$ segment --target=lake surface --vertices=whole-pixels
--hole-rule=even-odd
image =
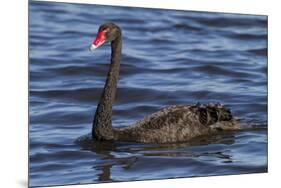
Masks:
[[[267,172],[267,16],[196,12],[134,8],[43,2],[30,2],[29,39],[29,113],[30,117],[29,132],[29,168],[30,186],[38,186],[126,181],[218,175]],[[92,142],[86,137],[80,137],[91,132],[93,116],[106,79],[110,57],[110,46],[106,45],[100,48],[94,53],[89,52],[89,46],[96,35],[99,25],[107,21],[113,21],[122,28],[123,42],[121,69],[116,100],[113,109],[113,127],[119,127],[128,125],[168,105],[220,102],[231,108],[234,115],[240,117],[243,122],[257,123],[257,128],[239,132],[230,132],[194,140],[188,143],[170,144],[142,144],[118,142]]]

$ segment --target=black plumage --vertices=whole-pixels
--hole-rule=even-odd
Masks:
[[[233,130],[241,128],[241,124],[233,118],[230,110],[225,106],[218,104],[214,105],[214,104],[203,105],[199,103],[192,105],[177,105],[164,108],[148,116],[132,125],[125,128],[119,129],[112,127],[112,108],[116,92],[120,66],[120,62],[122,43],[121,29],[113,23],[102,24],[98,32],[106,31],[106,42],[111,42],[111,48],[112,52],[111,57],[111,63],[102,95],[98,104],[93,122],[92,135],[93,138],[99,140],[109,140],[128,141],[148,143],[167,143],[187,141],[195,137],[203,135],[213,134],[221,130]],[[93,49],[97,48],[95,45]]]

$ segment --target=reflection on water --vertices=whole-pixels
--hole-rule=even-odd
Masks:
[[[267,17],[261,16],[164,10],[60,3],[31,1],[30,5],[29,36],[29,67],[30,145],[30,186],[40,186],[91,183],[202,176],[246,173],[267,172]],[[113,109],[113,127],[120,127],[128,125],[168,105],[219,102],[226,104],[241,121],[255,123],[255,128],[239,132],[229,132],[209,137],[200,137],[187,143],[167,144],[143,144],[119,142],[93,142],[86,135],[90,132],[92,119],[106,78],[110,56],[110,46],[107,45],[93,53],[89,52],[88,48],[95,35],[100,24],[107,21],[114,21],[122,28],[123,40],[121,70],[116,99]]]
[[[125,142],[99,141],[93,141],[90,134],[81,137],[76,140],[76,144],[80,145],[82,150],[87,150],[103,156],[103,164],[99,165],[94,165],[93,168],[100,171],[98,175],[98,180],[102,182],[109,182],[115,180],[111,178],[111,172],[114,166],[120,166],[122,169],[127,171],[132,170],[137,166],[144,167],[136,163],[144,163],[143,160],[150,165],[156,160],[160,165],[163,158],[163,165],[168,158],[178,159],[193,159],[203,161],[207,163],[210,162],[219,164],[228,163],[235,163],[237,159],[229,152],[230,150],[225,148],[230,148],[235,145],[236,135],[240,136],[246,134],[243,132],[224,132],[217,135],[197,137],[189,142],[168,144],[146,144]],[[260,131],[264,132],[267,128],[262,128]],[[231,174],[229,171],[224,174]],[[259,170],[255,170],[254,172],[259,172]],[[216,173],[208,175],[217,175]],[[154,179],[152,175],[150,179]],[[181,178],[185,176],[177,176]]]

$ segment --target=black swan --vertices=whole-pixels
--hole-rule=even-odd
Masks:
[[[220,104],[211,104],[203,105],[199,104],[189,105],[178,105],[167,107],[146,117],[132,125],[125,128],[112,128],[112,107],[116,93],[120,64],[120,60],[122,44],[122,37],[120,27],[113,23],[106,23],[101,25],[96,38],[90,46],[91,52],[106,42],[111,42],[111,62],[105,85],[100,100],[98,104],[93,122],[92,133],[92,138],[101,141],[105,140],[150,143],[167,143],[184,142],[196,137],[216,133],[225,130],[234,130],[241,129],[242,124],[232,116],[230,109]]]

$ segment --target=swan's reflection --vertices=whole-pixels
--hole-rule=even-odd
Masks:
[[[97,170],[101,172],[98,176],[98,182],[107,182],[118,181],[112,178],[112,167],[120,167],[124,170],[128,170],[132,169],[137,162],[143,157],[159,157],[159,159],[162,157],[169,157],[173,158],[177,157],[186,158],[199,158],[202,160],[205,158],[209,160],[218,160],[223,163],[229,163],[233,162],[232,156],[226,153],[226,151],[220,147],[216,147],[216,145],[231,145],[235,143],[235,139],[234,132],[226,132],[228,133],[217,134],[219,135],[205,136],[199,137],[189,142],[185,143],[161,144],[150,144],[128,143],[122,142],[102,141],[93,141],[90,135],[83,136],[75,142],[80,145],[82,150],[87,150],[93,152],[101,157],[98,163],[93,166],[93,169]],[[208,151],[209,144],[212,144],[212,149]]]

